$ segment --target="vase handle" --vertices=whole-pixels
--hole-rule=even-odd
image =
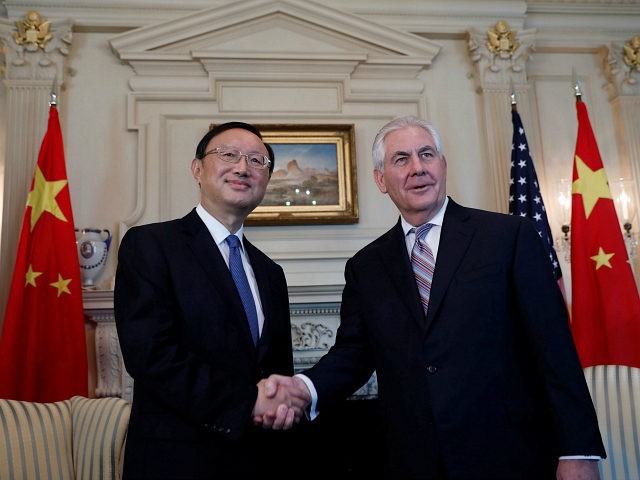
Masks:
[[[108,237],[104,240],[107,248],[108,251],[109,249],[112,238],[112,236],[109,230],[107,229],[103,229],[103,233],[106,232],[107,236]]]

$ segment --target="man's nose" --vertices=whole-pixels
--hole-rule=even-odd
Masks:
[[[415,153],[411,153],[409,162],[411,167],[412,171],[419,173],[424,173],[425,169],[425,165],[424,164],[421,160],[418,154],[414,152]]]

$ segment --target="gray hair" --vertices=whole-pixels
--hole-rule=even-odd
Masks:
[[[396,118],[389,122],[380,129],[374,140],[372,148],[373,167],[383,173],[384,169],[385,146],[384,142],[388,134],[403,128],[414,126],[422,128],[430,134],[434,141],[436,150],[439,156],[443,156],[441,137],[434,125],[427,121],[414,116],[406,116]]]

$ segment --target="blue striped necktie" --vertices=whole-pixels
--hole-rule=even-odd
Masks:
[[[240,295],[249,324],[254,345],[258,343],[259,331],[256,306],[254,300],[248,281],[243,265],[239,247],[241,243],[236,235],[229,235],[226,239],[230,249],[229,260],[229,268],[238,291]]]
[[[431,286],[435,265],[435,260],[432,252],[426,242],[426,236],[434,224],[428,223],[420,226],[414,229],[416,234],[415,242],[411,254],[411,261],[416,281],[420,294],[424,312],[426,317],[429,302]]]

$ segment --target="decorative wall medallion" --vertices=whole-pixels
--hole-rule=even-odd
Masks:
[[[487,34],[488,40],[486,44],[489,51],[495,55],[498,55],[502,58],[511,58],[520,45],[516,38],[516,32],[512,31],[505,20],[500,20],[495,24],[494,28],[488,31]]]
[[[40,15],[35,11],[30,11],[25,14],[24,20],[16,22],[18,33],[14,34],[13,38],[17,45],[24,46],[29,50],[34,50],[38,48],[44,49],[46,44],[52,39],[52,35],[49,31],[51,24],[49,20],[43,21]]]

